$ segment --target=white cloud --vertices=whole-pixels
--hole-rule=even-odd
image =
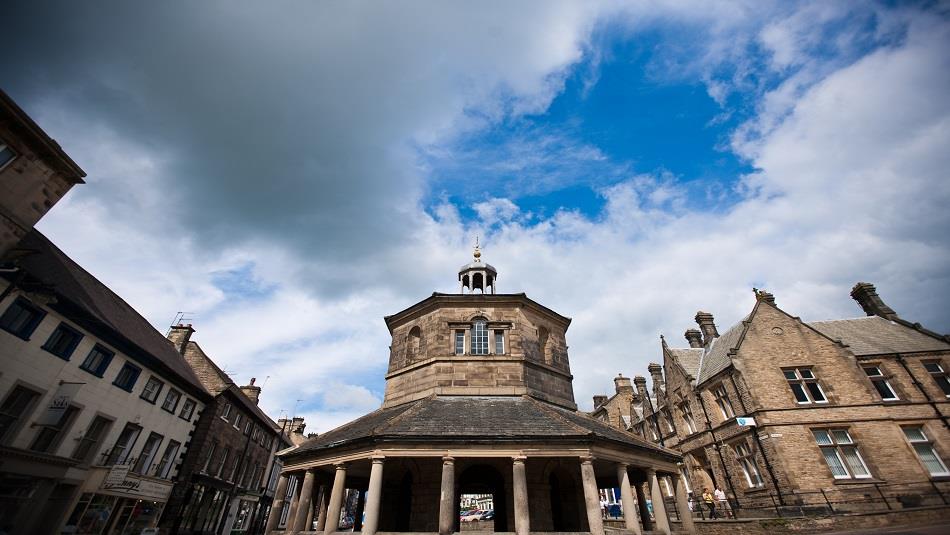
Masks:
[[[444,202],[426,213],[418,204],[425,175],[409,146],[438,149],[498,118],[544,110],[561,88],[568,69],[581,55],[600,12],[565,3],[534,8],[506,2],[503,15],[433,4],[426,20],[402,11],[331,17],[337,27],[307,33],[298,28],[278,37],[300,54],[286,61],[312,58],[314,69],[285,91],[312,108],[299,109],[308,143],[269,147],[255,180],[234,184],[218,178],[168,177],[179,155],[153,139],[126,139],[120,124],[90,128],[73,113],[44,113],[37,117],[90,172],[90,181],[57,206],[40,226],[54,241],[163,329],[177,310],[195,312],[196,340],[241,383],[253,376],[266,383],[260,403],[275,419],[281,410],[307,416],[310,431],[324,431],[370,410],[381,398],[389,341],[383,318],[436,291],[455,291],[455,268],[467,260],[473,235],[483,236],[484,258],[498,268],[500,291],[522,292],[574,319],[568,335],[578,401],[588,407],[591,394],[610,388],[613,374],[644,374],[646,363],[659,358],[659,333],[677,344],[698,308],[714,312],[722,330],[752,309],[752,285],[773,290],[780,306],[809,320],[861,314],[846,294],[856,280],[876,282],[883,297],[900,313],[942,331],[950,328],[945,303],[950,294],[946,168],[950,122],[946,24],[924,16],[914,18],[904,41],[861,58],[821,67],[798,28],[760,31],[753,3],[718,5],[725,13],[696,14],[695,6],[674,4],[657,11],[681,21],[709,20],[710,41],[678,75],[706,81],[720,99],[748,83],[747,44],[762,38],[772,49],[772,69],[799,68],[790,81],[760,95],[757,116],[734,137],[732,148],[756,166],[727,211],[688,210],[685,186],[669,176],[633,175],[600,191],[606,202],[604,212],[591,218],[571,209],[528,220],[513,199],[495,193],[473,207],[481,220],[466,227],[454,206]],[[271,180],[267,165],[312,146],[317,153],[305,164],[320,169],[336,151],[351,157],[329,174],[333,180],[306,184]],[[215,274],[250,266],[254,283],[272,290],[257,298],[235,301],[215,281]],[[214,230],[190,228],[176,203],[193,195],[186,206],[215,221]],[[632,31],[657,23],[661,16],[623,6]],[[594,147],[578,145],[572,161],[602,162],[605,156]],[[253,227],[256,207],[271,212],[267,233]],[[186,88],[209,98],[219,96],[214,85]],[[735,76],[720,76],[724,57],[737,65]],[[355,56],[323,57],[327,52],[357,48]],[[224,148],[202,156],[226,160],[232,153]],[[265,64],[256,76],[266,81],[277,73]],[[212,130],[196,133],[195,147],[211,139]],[[238,64],[224,71],[236,75],[250,67]],[[191,106],[219,108],[200,99]]]

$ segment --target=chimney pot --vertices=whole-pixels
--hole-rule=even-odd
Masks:
[[[852,289],[850,296],[856,300],[868,316],[876,315],[891,320],[897,318],[896,312],[884,303],[877,293],[874,285],[866,282],[858,282]]]

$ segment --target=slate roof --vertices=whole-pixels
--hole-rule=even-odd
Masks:
[[[494,443],[508,441],[544,441],[586,440],[597,438],[670,455],[678,454],[645,441],[634,435],[614,428],[583,413],[566,409],[525,396],[431,396],[394,407],[382,408],[310,440],[288,454],[294,456],[308,452],[316,452],[366,440],[386,441],[401,440],[412,441],[469,443],[480,440],[488,440]]]
[[[730,351],[735,348],[741,339],[746,329],[747,316],[721,335],[713,340],[711,344],[706,347],[700,361],[698,374],[696,378],[697,385],[701,384],[716,374],[728,367],[731,363]]]
[[[811,322],[807,324],[833,340],[839,339],[848,346],[853,353],[858,356],[894,353],[903,353],[933,351],[950,351],[950,344],[896,322],[877,316],[869,316],[860,318]]]
[[[684,369],[687,374],[694,379],[697,377],[704,352],[704,348],[667,348],[670,353]]]
[[[29,290],[52,291],[57,297],[58,302],[50,306],[60,311],[68,318],[101,338],[107,343],[145,365],[158,371],[164,370],[171,380],[176,377],[206,401],[210,397],[191,368],[170,342],[133,308],[104,284],[77,264],[38,231],[34,229],[25,235],[15,249],[27,250],[32,253],[19,258],[18,264],[28,276],[19,284]]]

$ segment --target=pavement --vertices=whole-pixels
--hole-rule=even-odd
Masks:
[[[948,519],[948,523],[941,525],[913,527],[914,526],[898,526],[885,528],[867,529],[869,528],[842,531],[824,532],[823,535],[862,535],[866,534],[881,535],[950,535],[950,519]]]

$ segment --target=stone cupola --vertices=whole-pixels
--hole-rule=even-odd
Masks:
[[[471,294],[475,293],[476,289],[483,294],[495,294],[496,286],[497,272],[495,268],[489,264],[485,263],[481,260],[481,253],[477,238],[473,254],[474,258],[472,262],[461,267],[458,274],[458,279],[460,286],[460,293],[467,293]]]

